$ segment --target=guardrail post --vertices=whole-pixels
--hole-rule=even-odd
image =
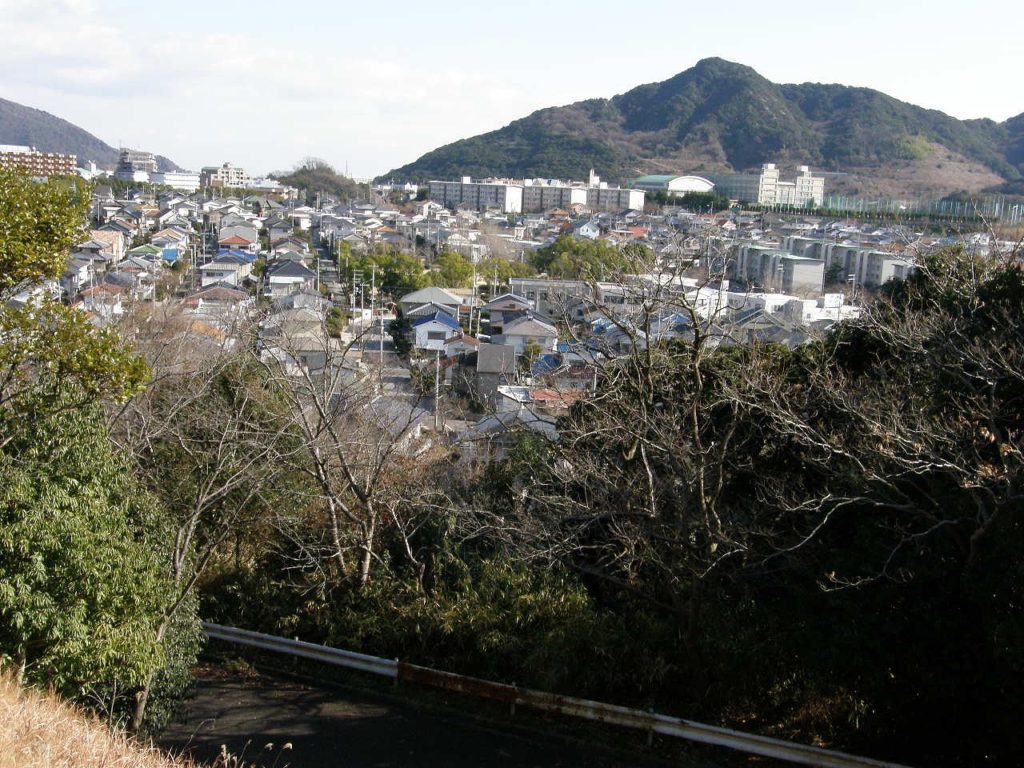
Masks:
[[[510,716],[514,717],[516,710],[516,692],[517,691],[513,690],[513,695],[510,701]],[[515,681],[512,681],[511,685],[514,690],[516,686]]]
[[[400,676],[396,674],[393,680],[393,687],[399,687],[399,681]],[[399,660],[397,657],[393,660],[397,669],[399,664]]]
[[[648,729],[647,734],[647,744],[648,748],[653,748],[654,731],[652,723],[652,727]],[[652,716],[654,713],[654,708],[649,706],[648,711]]]

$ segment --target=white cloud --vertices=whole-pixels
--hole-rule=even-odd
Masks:
[[[0,7],[7,11],[0,22],[0,38],[13,42],[0,50],[0,68],[7,72],[5,97],[42,97],[44,107],[113,143],[123,140],[168,155],[180,163],[195,166],[231,160],[260,171],[286,167],[308,155],[320,156],[366,176],[400,165],[445,142],[491,129],[521,114],[526,94],[497,79],[455,67],[432,68],[390,60],[311,50],[293,45],[264,46],[245,34],[206,33],[184,38],[171,35],[141,35],[122,18],[105,16],[88,0],[55,0],[41,4],[19,0],[0,0]]]

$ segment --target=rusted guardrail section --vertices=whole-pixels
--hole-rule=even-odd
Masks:
[[[896,764],[699,723],[669,716],[615,705],[532,690],[328,647],[203,622],[207,637],[311,659],[384,676],[396,680],[532,708],[728,748],[747,753],[805,765],[820,766],[824,768],[907,768]]]

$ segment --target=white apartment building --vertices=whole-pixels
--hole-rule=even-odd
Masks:
[[[233,166],[228,162],[219,167],[204,167],[201,172],[201,182],[203,187],[228,188],[240,188],[247,187],[251,181],[251,177],[244,169]]]
[[[811,173],[808,166],[799,166],[799,172],[794,181],[782,181],[779,170],[772,162],[764,165],[759,179],[758,196],[758,203],[764,205],[785,205],[798,207],[819,206],[824,202],[824,178]]]
[[[774,163],[767,163],[762,166],[760,175],[744,174],[709,174],[708,178],[714,182],[716,192],[743,202],[765,205],[784,205],[797,207],[818,206],[822,205],[824,200],[824,177],[813,175],[808,166],[799,166],[798,174],[793,181],[782,181],[780,170]]]
[[[523,186],[507,180],[486,180],[479,182],[473,182],[470,177],[464,177],[459,181],[430,181],[428,186],[430,199],[446,207],[467,206],[480,210],[495,208],[504,213],[519,213],[523,211]]]
[[[574,205],[582,205],[591,211],[605,211],[642,210],[646,193],[640,189],[627,189],[609,186],[591,171],[588,182],[566,182],[550,179],[530,179],[526,180],[488,179],[476,182],[466,176],[459,181],[429,181],[429,196],[431,200],[447,207],[463,205],[478,209],[495,208],[504,213],[537,213],[554,208],[569,209]]]
[[[174,189],[190,193],[197,191],[200,187],[200,175],[189,171],[175,172],[169,171],[150,173],[150,181],[155,184],[168,186]]]
[[[795,190],[796,200],[795,205],[806,205],[808,201],[812,201],[814,206],[821,206],[824,199],[824,177],[816,176],[811,173],[808,166],[800,166],[798,175],[795,180]]]
[[[758,182],[758,193],[757,202],[760,204],[772,204],[778,202],[778,187],[780,179],[780,173],[778,168],[772,163],[767,163],[762,166],[762,170]]]

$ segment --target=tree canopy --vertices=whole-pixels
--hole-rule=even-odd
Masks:
[[[137,487],[132,474],[110,443],[100,405],[123,399],[140,390],[148,377],[148,368],[112,332],[95,329],[84,314],[52,301],[46,291],[19,308],[6,301],[15,289],[59,278],[85,218],[80,186],[55,182],[41,183],[0,172],[0,476],[0,653],[12,659],[28,679],[54,685],[71,695],[117,682],[120,688],[139,684],[162,664],[162,645],[153,631],[168,584],[158,542],[149,536],[159,527],[160,506]]]
[[[366,188],[345,175],[338,173],[335,168],[320,158],[307,158],[290,172],[277,171],[270,175],[285,185],[305,190],[307,203],[313,204],[318,193],[329,195],[340,201],[347,201],[355,199],[366,193]]]
[[[623,274],[634,274],[648,269],[651,264],[651,253],[644,245],[631,244],[622,248],[606,241],[582,239],[567,234],[559,237],[553,243],[538,250],[531,256],[531,263],[536,271],[557,278],[593,280],[612,280]]]
[[[53,181],[46,184],[37,183],[25,176],[0,168],[0,295],[23,282],[58,277],[66,267],[69,247],[85,233],[86,213],[89,200],[87,187],[83,183],[72,180]]]
[[[434,283],[440,287],[449,288],[467,288],[471,286],[473,271],[473,265],[466,257],[456,252],[444,251],[436,259],[432,270]]]
[[[351,281],[352,271],[361,271],[364,283],[369,285],[372,271],[376,267],[376,284],[378,289],[395,297],[423,288],[430,284],[429,276],[419,258],[389,246],[380,246],[366,253],[349,254],[347,262],[348,273],[344,278]]]

